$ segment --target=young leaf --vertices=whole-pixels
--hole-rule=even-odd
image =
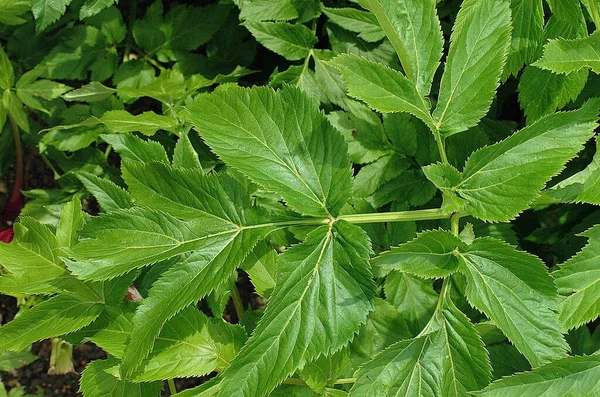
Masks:
[[[433,128],[433,120],[429,112],[429,106],[422,95],[418,92],[415,84],[400,73],[380,63],[373,62],[355,55],[343,54],[329,62],[340,70],[350,95],[365,102],[374,109],[384,113],[405,112],[412,114],[420,119],[426,124]]]
[[[299,60],[307,57],[311,49],[317,42],[317,38],[313,32],[307,27],[299,23],[293,24],[282,22],[254,22],[248,21],[243,24],[252,34],[256,39],[260,43],[270,50],[277,53],[285,58],[289,60]]]
[[[105,360],[96,360],[89,364],[83,372],[81,377],[80,386],[80,390],[85,397],[117,397],[121,396],[136,397],[158,397],[162,389],[162,382],[159,381],[150,383],[135,383],[122,380],[106,372],[108,370],[118,365],[118,360],[114,358],[110,358]]]
[[[367,260],[369,253],[367,236],[359,227],[342,222],[337,222],[333,225],[319,227],[310,233],[304,243],[294,246],[281,255],[278,267],[280,275],[277,285],[266,310],[252,336],[222,375],[219,396],[265,395],[295,371],[302,362],[312,361],[321,354],[332,354],[348,343],[371,309],[375,292]]]
[[[568,330],[575,328],[595,319],[600,313],[599,307],[600,301],[600,275],[597,268],[597,261],[600,256],[600,226],[595,226],[581,234],[589,239],[588,244],[576,255],[560,266],[560,269],[553,273],[560,294],[566,297],[559,304],[560,323]]]
[[[82,182],[87,191],[93,195],[102,209],[107,212],[123,209],[131,208],[133,205],[132,197],[129,193],[109,180],[110,179],[101,178],[89,172],[79,172],[74,175]]]
[[[544,20],[543,0],[511,0],[512,37],[504,76],[512,75],[516,77],[523,65],[531,62],[542,39]]]
[[[490,238],[478,238],[470,245],[462,248],[460,255],[461,260],[460,269],[466,276],[468,282],[466,292],[467,299],[474,307],[483,312],[497,325],[534,367],[539,366],[566,355],[567,345],[562,334],[563,330],[558,321],[557,306],[558,301],[556,288],[543,263],[536,257],[525,252],[519,251],[501,241]]]
[[[378,22],[374,14],[353,8],[332,8],[324,7],[323,12],[332,22],[347,30],[357,33],[359,37],[368,42],[376,42],[382,40],[385,36],[385,34]]]
[[[233,87],[207,95],[200,96],[189,109],[187,117],[214,151],[229,165],[241,171],[254,181],[281,195],[293,209],[303,214],[314,216],[336,216],[349,197],[351,185],[351,170],[345,142],[342,137],[329,123],[311,99],[300,90],[287,86],[276,92],[266,87],[247,89]]]
[[[67,294],[61,294],[39,303],[32,308],[22,312],[19,316],[0,328],[0,353],[9,350],[19,351],[29,346],[34,342],[44,339],[58,336],[75,331],[89,324],[102,312],[103,302],[94,301],[82,296],[75,296]]]
[[[428,96],[434,75],[439,65],[443,47],[443,38],[436,10],[436,0],[404,0],[400,1],[388,0],[367,0],[362,3],[373,12],[399,57],[405,74],[415,85],[420,95]]]
[[[553,186],[553,187],[545,192],[563,202],[576,203],[587,203],[600,205],[600,142],[597,138],[596,143],[596,152],[591,162],[586,168],[579,172]]]
[[[56,228],[56,241],[59,247],[70,248],[77,240],[77,234],[85,222],[80,199],[75,196],[72,200],[63,206],[59,222]]]
[[[456,248],[462,245],[462,242],[448,231],[440,230],[424,231],[411,241],[397,247],[393,247],[390,251],[385,252],[374,259],[373,264],[384,268],[408,272],[418,276],[428,278],[445,277],[456,271],[458,267],[458,260],[454,252]]]
[[[552,40],[545,45],[543,56],[533,65],[557,73],[565,73],[565,74],[585,68],[589,68],[596,73],[600,73],[600,31],[597,31],[587,37],[571,40],[561,38]]]
[[[600,355],[578,357],[569,357],[551,363],[531,371],[500,379],[474,395],[482,397],[520,397],[525,395],[532,397],[592,396],[600,393],[600,387],[597,381],[600,376]]]
[[[519,131],[510,137],[498,143],[481,149],[472,154],[465,165],[461,180],[458,184],[454,175],[450,178],[448,172],[440,172],[441,165],[431,165],[424,168],[425,172],[439,188],[456,192],[461,198],[466,200],[466,208],[469,213],[480,219],[490,221],[508,221],[525,209],[536,198],[546,182],[563,168],[565,163],[577,154],[587,140],[592,137],[597,124],[599,100],[589,100],[581,109],[570,112],[556,113],[545,117]]]
[[[2,46],[0,46],[0,90],[6,90],[12,88],[14,81],[14,73],[12,65]]]
[[[511,30],[509,0],[466,0],[462,4],[454,25],[448,57],[441,82],[439,100],[433,115],[439,130],[445,137],[461,132],[475,125],[487,113],[495,93],[507,57]]]

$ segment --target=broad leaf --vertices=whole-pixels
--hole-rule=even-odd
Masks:
[[[252,22],[248,21],[244,25],[253,35],[257,41],[270,50],[279,54],[289,60],[299,60],[307,57],[311,49],[317,42],[317,38],[314,33],[307,27],[299,23],[293,24],[282,22]]]
[[[229,165],[239,170],[264,187],[281,195],[290,207],[303,214],[315,216],[337,215],[349,196],[351,185],[351,170],[345,142],[342,137],[329,123],[311,99],[298,89],[287,86],[276,92],[266,87],[247,89],[233,87],[210,94],[200,96],[189,109],[187,117],[214,151]]]
[[[492,221],[507,221],[513,218],[533,201],[548,180],[562,169],[567,161],[574,157],[588,139],[592,137],[597,124],[599,100],[590,100],[578,111],[557,113],[544,117],[533,124],[524,128],[505,140],[477,151],[470,156],[459,181],[456,169],[451,174],[440,169],[451,167],[447,165],[432,165],[424,168],[426,175],[440,188],[448,192],[454,192],[466,201],[465,208],[472,215],[483,220]]]
[[[544,265],[537,257],[515,249],[507,244],[491,238],[478,238],[470,245],[463,248],[460,253],[461,261],[460,269],[467,277],[466,297],[473,306],[487,315],[503,332],[535,368],[565,355],[568,347],[562,335],[563,330],[558,321],[557,307],[558,301],[556,288]]]
[[[596,73],[600,73],[600,31],[596,31],[591,35],[587,37],[571,40],[559,38],[551,41],[545,45],[543,56],[533,64],[536,66],[557,73],[568,73],[580,70],[580,69],[589,68]]]
[[[162,382],[159,381],[150,383],[135,383],[122,380],[106,372],[108,370],[118,364],[118,360],[114,358],[110,358],[106,360],[96,360],[89,364],[83,372],[81,376],[80,385],[80,390],[85,397],[119,397],[123,396],[132,397],[158,397],[162,389]]]
[[[568,330],[574,328],[591,321],[600,315],[600,272],[597,265],[600,254],[600,226],[595,226],[581,234],[589,239],[588,244],[576,255],[560,266],[560,269],[553,273],[559,293],[564,296],[559,305],[560,323]]]
[[[475,125],[487,113],[495,93],[507,57],[511,30],[509,0],[465,0],[462,4],[453,28],[449,52],[441,82],[438,103],[433,114],[437,127],[445,137],[465,130]]]
[[[332,354],[347,344],[364,321],[371,309],[375,292],[367,260],[369,253],[367,236],[360,228],[343,222],[338,222],[330,226],[321,226],[310,233],[304,243],[294,246],[281,255],[278,267],[279,276],[277,285],[266,310],[252,336],[231,364],[222,374],[219,396],[234,396],[263,395],[270,392],[304,362],[313,360],[321,354]]]
[[[600,377],[600,355],[578,357],[569,357],[538,368],[531,372],[525,372],[498,380],[474,395],[485,397],[520,397],[525,396],[532,397],[594,396],[600,394],[600,385],[597,381]]]
[[[398,270],[411,273],[415,275],[427,278],[445,277],[456,271],[458,267],[458,260],[454,252],[456,248],[462,245],[461,241],[449,232],[442,230],[434,230],[421,233],[411,241],[393,248],[389,251],[383,253],[373,260],[373,263],[386,269]]]
[[[385,35],[374,14],[353,8],[332,8],[324,7],[323,10],[324,14],[334,23],[347,30],[357,33],[359,37],[368,42],[376,42],[383,39]]]
[[[32,308],[22,312],[19,316],[0,328],[0,353],[9,350],[20,351],[37,341],[48,338],[55,337],[75,331],[89,324],[102,312],[103,302],[90,300],[84,297],[62,294],[49,299],[36,305]]]
[[[433,128],[433,121],[429,113],[429,106],[422,95],[418,92],[415,84],[400,73],[380,63],[373,62],[359,56],[343,54],[329,62],[341,71],[346,86],[350,95],[365,102],[374,109],[385,113],[406,112],[414,115]]]
[[[436,10],[436,0],[366,0],[361,2],[370,9],[376,17],[399,57],[406,75],[415,85],[420,95],[428,96],[434,75],[439,65],[443,47],[443,38]]]

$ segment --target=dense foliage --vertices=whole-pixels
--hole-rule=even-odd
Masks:
[[[594,330],[600,307],[600,158],[594,143],[600,105],[600,0],[224,0],[198,5],[138,1],[0,0],[0,160],[4,174],[15,163],[15,190],[2,219],[11,222],[22,206],[23,142],[53,170],[55,187],[23,191],[27,201],[16,223],[7,225],[15,239],[0,246],[1,294],[37,297],[34,305],[0,328],[0,352],[8,367],[31,360],[29,345],[45,338],[60,338],[76,345],[90,340],[107,352],[110,358],[92,362],[83,372],[80,385],[83,396],[159,396],[166,380],[174,392],[172,379],[216,374],[211,380],[176,396],[527,396],[600,395],[600,334]],[[247,273],[256,294],[252,307],[241,302],[235,279]]]

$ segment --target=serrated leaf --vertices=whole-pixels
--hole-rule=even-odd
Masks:
[[[334,225],[320,227],[311,232],[304,243],[294,246],[281,255],[278,267],[280,275],[276,289],[264,314],[252,336],[231,364],[222,374],[219,396],[264,395],[272,390],[304,362],[313,360],[321,354],[331,354],[347,344],[371,310],[375,292],[368,263],[368,239],[365,233],[356,226],[337,221]]]
[[[560,265],[560,269],[553,273],[559,293],[565,297],[560,301],[559,306],[560,323],[568,330],[578,327],[596,318],[600,313],[600,275],[598,271],[597,261],[600,256],[600,226],[595,226],[581,234],[589,239],[588,243],[583,249],[564,264]]]
[[[438,293],[433,288],[432,280],[426,280],[413,276],[409,274],[396,271],[392,271],[388,275],[385,280],[384,288],[386,300],[392,304],[402,316],[407,323],[412,335],[416,335],[425,327],[432,315],[439,299]]]
[[[50,100],[57,98],[72,88],[60,83],[48,80],[38,80],[30,84],[22,85],[17,84],[17,88],[16,93],[18,98],[27,106],[32,109],[41,111],[47,114],[51,114],[46,107],[39,99]]]
[[[600,205],[600,141],[596,140],[596,152],[591,162],[586,168],[553,186],[551,189],[544,191],[549,195],[558,199],[563,202],[576,203],[587,203]]]
[[[248,256],[245,261],[244,269],[248,274],[257,294],[267,299],[271,296],[276,284],[275,280],[276,276],[276,265],[277,255],[276,251],[270,248],[265,242],[257,244],[255,248]]]
[[[544,19],[543,0],[511,0],[512,36],[504,76],[512,75],[516,77],[524,64],[528,64],[533,60],[542,38]]]
[[[31,10],[31,0],[4,0],[0,5],[0,23],[10,25],[16,25],[21,24],[27,22],[27,19],[20,16],[25,13]]]
[[[115,211],[115,210],[131,208],[133,205],[132,197],[128,192],[107,179],[101,178],[89,172],[77,172],[75,175],[82,183],[85,187],[96,199],[101,208],[106,212]]]
[[[556,288],[544,265],[539,258],[522,251],[518,251],[501,241],[490,238],[478,238],[470,245],[462,248],[460,254],[461,262],[460,269],[466,276],[468,282],[466,292],[467,299],[474,307],[483,312],[496,324],[527,359],[535,367],[565,356],[568,347],[562,334],[563,330],[558,321],[557,307],[558,301]]]
[[[427,96],[431,88],[431,84],[441,58],[443,45],[443,38],[436,10],[436,1],[432,0],[367,0],[362,3],[374,13],[399,57],[405,74],[414,84],[421,95]]]
[[[62,98],[68,101],[98,102],[102,101],[112,96],[118,90],[105,86],[99,82],[94,81],[81,87],[68,92],[62,95]]]
[[[103,114],[99,119],[112,133],[121,133],[134,132],[138,131],[145,135],[151,136],[159,130],[164,130],[172,132],[176,130],[177,126],[177,121],[171,117],[159,115],[150,111],[142,113],[138,115],[133,115],[126,111],[122,110],[112,110]]]
[[[326,386],[332,382],[336,381],[344,372],[347,368],[349,364],[349,353],[347,349],[343,349],[331,355],[322,355],[314,361],[309,363],[302,369],[301,376],[305,381],[315,392],[320,393],[325,392]]]
[[[389,155],[383,156],[372,163],[363,166],[355,176],[354,185],[354,195],[358,197],[367,197],[371,195],[383,184],[398,176],[404,171],[409,168],[411,164],[409,160],[393,153]]]
[[[194,148],[187,133],[182,133],[179,138],[175,146],[172,163],[174,168],[191,168],[198,169],[202,170],[202,166],[199,160],[198,154]]]
[[[8,371],[19,368],[28,364],[34,361],[40,357],[33,354],[28,350],[20,352],[8,351],[0,354],[0,371]]]
[[[30,131],[28,117],[23,108],[23,104],[18,97],[13,91],[6,89],[2,96],[2,105],[9,116],[13,118],[16,123],[23,131],[28,132]]]
[[[0,291],[7,294],[45,294],[54,293],[60,291],[55,281],[66,274],[65,266],[58,256],[58,244],[54,235],[46,226],[28,217],[21,217],[20,222],[14,225],[15,236],[11,244],[0,244],[0,255],[3,267],[9,272],[0,276]]]
[[[489,397],[520,397],[524,395],[531,397],[595,396],[600,392],[600,386],[598,382],[600,375],[600,356],[569,357],[556,361],[529,372],[525,372],[498,380],[474,395]]]
[[[136,382],[207,375],[215,370],[222,371],[236,355],[246,339],[246,334],[242,327],[224,322],[220,319],[212,319],[199,312],[197,308],[192,307],[184,310],[166,323],[161,333],[157,338],[152,352],[133,376]]]
[[[77,240],[78,232],[85,222],[80,199],[75,197],[63,206],[59,221],[56,230],[56,241],[58,246],[64,248],[71,247]]]
[[[298,89],[288,86],[276,92],[266,86],[249,89],[233,87],[207,95],[200,96],[189,109],[187,117],[214,151],[230,166],[239,170],[264,187],[281,195],[290,207],[303,214],[314,216],[336,215],[349,197],[351,185],[351,174],[345,141],[318,110],[316,103]]]
[[[549,179],[561,170],[566,162],[576,155],[586,141],[593,136],[593,132],[597,125],[599,101],[591,99],[579,110],[570,112],[556,113],[545,117],[519,131],[503,141],[481,149],[473,153],[467,162],[462,173],[462,179],[457,185],[455,174],[449,179],[449,174],[437,171],[441,165],[431,165],[424,168],[428,176],[436,176],[434,181],[438,187],[455,192],[466,201],[465,209],[472,215],[480,219],[490,221],[508,221],[529,206]]]
[[[86,0],[80,9],[79,18],[83,19],[91,17],[99,13],[105,9],[109,7],[119,0]]]
[[[14,73],[12,65],[2,46],[0,46],[0,90],[6,90],[12,88],[14,81]]]
[[[148,163],[153,162],[161,162],[169,165],[169,160],[164,148],[160,143],[150,140],[146,141],[140,138],[130,134],[114,134],[112,135],[102,135],[101,137],[116,150],[123,160],[136,161]]]
[[[569,73],[583,69],[588,68],[596,73],[600,73],[600,31],[597,31],[587,37],[570,40],[561,38],[552,40],[545,45],[543,56],[532,65],[557,73]]]
[[[253,21],[284,21],[298,18],[299,14],[294,0],[253,0],[255,1],[244,2],[240,2],[240,6],[241,10],[239,19]]]
[[[135,397],[155,397],[159,396],[162,389],[162,382],[158,381],[149,383],[135,383],[122,380],[106,372],[108,370],[118,364],[118,360],[114,358],[110,358],[105,360],[96,360],[90,363],[82,373],[80,383],[80,390],[85,397],[118,397],[122,396]]]
[[[344,79],[344,83],[348,89],[350,95],[365,102],[375,110],[386,113],[405,112],[412,114],[420,119],[426,124],[433,128],[433,120],[429,112],[429,106],[419,92],[413,82],[409,80],[400,73],[383,64],[371,61],[355,55],[343,54],[329,62],[340,70]]]
[[[38,33],[46,29],[51,24],[60,18],[66,12],[66,7],[70,4],[72,0],[33,0],[31,7],[32,12],[36,21],[36,29]]]
[[[440,85],[440,95],[433,116],[441,133],[446,136],[461,132],[475,125],[487,113],[495,93],[507,57],[511,31],[509,2],[505,0],[466,0],[462,4],[454,25],[448,57]]]
[[[289,60],[299,60],[307,57],[311,49],[317,42],[317,38],[313,32],[307,27],[299,23],[292,24],[284,22],[260,22],[248,21],[243,24],[252,34],[260,44]]]
[[[455,249],[462,245],[462,242],[450,232],[443,230],[432,230],[421,233],[411,241],[387,251],[373,259],[373,263],[386,269],[398,270],[411,273],[418,276],[428,278],[445,277],[456,271],[458,267],[458,260],[454,253]]]
[[[385,36],[385,34],[378,22],[374,14],[369,12],[352,8],[332,8],[324,7],[323,12],[332,22],[347,30],[357,33],[359,37],[368,42],[376,42],[382,40]]]
[[[103,302],[93,301],[83,296],[77,296],[62,294],[43,302],[39,303],[32,308],[20,313],[20,315],[2,327],[0,327],[0,353],[9,350],[20,351],[37,341],[66,334],[77,330],[89,324],[102,312]]]

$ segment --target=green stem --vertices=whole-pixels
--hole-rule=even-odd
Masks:
[[[379,213],[353,214],[339,216],[336,220],[343,220],[355,224],[390,222],[401,222],[416,221],[429,220],[446,219],[451,217],[453,213],[439,209],[425,209],[423,210],[401,211],[397,212]]]
[[[244,314],[245,310],[243,304],[239,291],[236,285],[234,283],[232,290],[232,299],[237,316],[238,317],[238,321],[241,319]]]
[[[459,235],[459,221],[462,213],[456,212],[454,213],[453,213],[450,219],[451,221],[451,231],[454,235],[458,237]]]
[[[438,129],[437,131],[433,131],[433,132],[438,149],[440,156],[441,159],[443,163],[448,163],[448,160],[446,152],[443,138]]]
[[[338,385],[347,384],[351,384],[356,383],[357,379],[358,378],[339,378],[341,379],[337,379],[333,384]]]
[[[177,393],[177,390],[174,381],[174,379],[170,378],[167,381],[169,389],[171,395],[173,395]]]
[[[283,384],[296,385],[302,386],[306,386],[307,385],[305,381],[299,378],[288,378],[283,381]]]
[[[342,378],[338,379],[333,382],[329,383],[330,386],[333,385],[351,384],[356,383],[357,379],[358,378]],[[283,381],[283,384],[306,386],[306,382],[302,379],[298,378],[288,378]]]

